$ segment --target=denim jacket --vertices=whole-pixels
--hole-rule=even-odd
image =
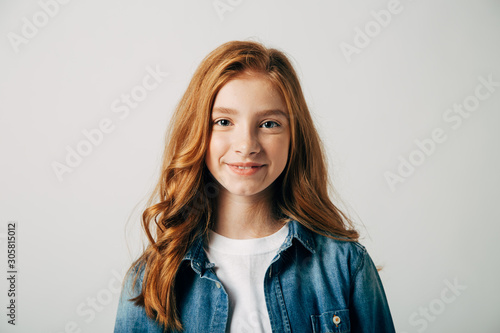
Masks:
[[[390,333],[395,331],[384,289],[376,268],[365,247],[356,242],[341,241],[322,236],[309,230],[296,221],[290,221],[288,235],[268,268],[263,282],[268,314],[271,322],[272,332],[281,333],[296,332],[303,333],[307,332],[322,333],[330,332],[347,333],[370,332]],[[198,238],[186,254],[176,279],[177,300],[178,312],[185,332],[194,333],[225,333],[228,320],[229,302],[227,293],[213,270],[214,264],[209,262],[203,247],[204,243],[202,238]],[[131,286],[132,278],[126,280],[120,297],[114,333],[137,332],[161,333],[163,329],[155,320],[148,317],[143,307],[134,305],[129,299],[140,292],[142,281],[142,274],[135,286]],[[253,332],[250,325],[241,332]]]

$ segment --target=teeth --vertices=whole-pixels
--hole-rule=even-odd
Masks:
[[[251,169],[251,167],[246,167],[238,166],[239,169]]]

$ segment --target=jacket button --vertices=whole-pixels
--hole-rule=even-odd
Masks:
[[[221,288],[221,284],[218,282],[216,282],[216,287],[220,289]]]
[[[340,317],[339,317],[336,315],[334,315],[333,318],[333,323],[337,326],[339,325],[341,321]]]

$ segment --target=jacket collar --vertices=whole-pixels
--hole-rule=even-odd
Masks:
[[[311,231],[295,220],[291,220],[288,224],[289,229],[288,234],[278,251],[279,254],[293,245],[293,239],[297,239],[306,249],[312,253],[315,253],[315,243],[312,230]],[[201,276],[202,276],[205,270],[213,267],[215,265],[209,262],[203,247],[205,242],[202,234],[194,240],[192,245],[184,257],[182,261],[190,261],[192,269]]]
[[[313,235],[313,232],[308,229],[297,221],[293,220],[289,222],[289,232],[284,242],[280,248],[278,252],[282,252],[293,245],[293,238],[297,239],[304,247],[312,253],[315,253],[315,243]]]

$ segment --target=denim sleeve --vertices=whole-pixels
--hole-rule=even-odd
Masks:
[[[382,283],[376,268],[365,248],[360,259],[353,276],[351,294],[351,302],[349,310],[351,319],[351,333],[391,333],[395,332],[394,325]]]
[[[142,271],[134,285],[134,274],[127,274],[121,293],[115,322],[114,333],[129,333],[156,332],[160,333],[162,330],[154,321],[146,315],[144,307],[135,305],[130,299],[140,294],[142,283]]]

